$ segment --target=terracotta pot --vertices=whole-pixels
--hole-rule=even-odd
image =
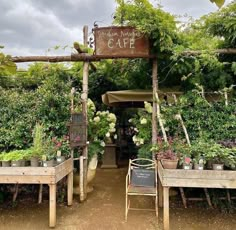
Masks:
[[[176,160],[165,159],[161,159],[161,163],[162,163],[164,169],[176,169],[178,164],[178,159]]]
[[[213,170],[224,170],[224,164],[212,164],[213,168]]]

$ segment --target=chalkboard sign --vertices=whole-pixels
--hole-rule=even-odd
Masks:
[[[136,186],[153,187],[155,187],[155,170],[153,169],[146,169],[134,168],[136,169],[132,169],[131,174],[131,185]]]

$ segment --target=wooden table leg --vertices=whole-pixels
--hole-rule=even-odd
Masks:
[[[73,199],[73,171],[69,173],[67,177],[67,203],[69,206],[72,205]]]
[[[158,194],[159,198],[158,196],[159,203],[159,207],[163,207],[163,189],[160,179],[158,181]]]
[[[49,227],[55,227],[56,223],[56,184],[49,184],[49,191],[50,189],[49,194]]]
[[[163,209],[164,213],[163,216],[164,226],[164,230],[169,230],[169,187],[163,187],[163,194],[164,198]]]

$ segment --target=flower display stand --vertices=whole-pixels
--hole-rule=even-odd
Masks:
[[[101,168],[105,169],[106,168],[117,168],[118,166],[117,167],[116,156],[116,144],[106,144],[104,153],[103,155]]]
[[[69,159],[58,165],[54,167],[0,167],[0,183],[5,184],[48,184],[49,188],[49,227],[55,227],[56,223],[56,192],[57,182],[66,176],[67,176],[67,201],[68,205],[72,205],[73,195],[73,158],[69,158]]]
[[[236,189],[236,171],[226,170],[195,170],[171,169],[164,169],[161,163],[158,161],[158,171],[160,187],[159,194],[159,200],[161,205],[163,205],[163,209],[164,215],[163,213],[164,230],[169,230],[169,187],[184,187],[207,188],[213,188],[232,189]]]

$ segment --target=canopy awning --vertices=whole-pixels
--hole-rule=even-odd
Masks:
[[[124,107],[143,107],[144,103],[144,101],[152,102],[153,100],[153,95],[152,90],[124,90],[120,91],[109,91],[102,95],[102,99],[103,103],[109,106]],[[171,93],[179,94],[183,94],[180,92],[164,92],[162,91],[157,93],[164,96],[164,95],[168,96],[168,94],[173,94]]]

